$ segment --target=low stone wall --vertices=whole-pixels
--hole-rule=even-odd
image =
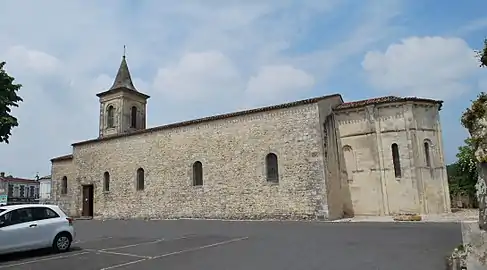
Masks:
[[[463,194],[456,194],[458,195],[451,196],[451,202],[452,210],[453,212],[455,208],[459,209],[466,208],[478,208],[478,201],[476,196],[475,195]]]
[[[394,215],[393,218],[394,221],[421,221],[422,219],[421,215],[412,213],[406,213],[402,214]]]
[[[463,243],[467,250],[466,265],[468,270],[487,270],[487,232],[479,228],[478,222],[472,221],[471,222],[467,221],[468,222],[462,222],[462,235]]]

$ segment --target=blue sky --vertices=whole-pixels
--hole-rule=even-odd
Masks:
[[[20,93],[25,101],[14,112],[21,125],[15,129],[9,145],[0,145],[1,162],[0,169],[16,176],[31,177],[50,173],[50,157],[71,153],[71,143],[96,137],[98,133],[98,101],[95,95],[111,86],[123,52],[123,45],[127,45],[127,58],[137,89],[152,96],[148,105],[148,125],[152,126],[246,108],[272,104],[340,92],[347,101],[385,95],[418,96],[445,100],[441,114],[447,163],[454,161],[457,148],[468,134],[459,124],[460,115],[481,90],[487,90],[487,69],[478,68],[472,49],[479,49],[487,32],[486,2],[479,0],[463,1],[367,0],[278,0],[188,0],[178,3],[174,1],[122,0],[118,1],[4,0],[0,12],[0,24],[3,30],[0,42],[0,60],[7,60],[7,71],[24,85]]]

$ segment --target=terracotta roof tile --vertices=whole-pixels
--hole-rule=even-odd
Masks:
[[[419,102],[427,102],[436,103],[440,105],[440,109],[443,102],[444,101],[429,99],[413,97],[409,97],[387,96],[383,96],[385,97],[381,97],[368,99],[343,103],[337,106],[334,110],[336,111],[348,109],[353,108],[357,108],[369,105],[376,104],[380,104],[396,102],[416,101]]]
[[[31,183],[36,183],[38,182],[34,179],[29,179],[14,177],[0,177],[0,181],[9,182],[14,182]]]

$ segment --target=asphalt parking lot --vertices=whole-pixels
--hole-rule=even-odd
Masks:
[[[335,270],[411,270],[425,270],[444,269],[444,257],[461,242],[460,224],[450,223],[419,223],[413,224],[395,223],[332,223],[310,222],[245,222],[189,220],[157,221],[131,220],[133,221],[76,221],[77,239],[71,251],[63,254],[52,254],[48,251],[40,251],[0,256],[0,269],[30,270],[45,269],[55,270],[66,269],[75,270],[128,269],[221,270],[240,270],[255,269],[278,270],[326,269]]]

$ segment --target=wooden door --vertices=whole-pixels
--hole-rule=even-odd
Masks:
[[[85,216],[93,216],[93,185],[86,185],[84,186],[83,187],[83,206],[82,215]]]

